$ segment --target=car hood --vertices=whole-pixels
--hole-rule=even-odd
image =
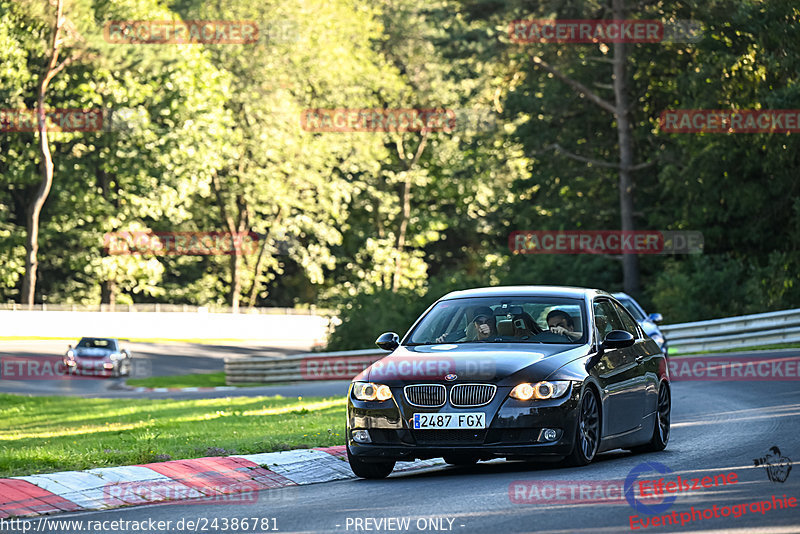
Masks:
[[[468,381],[492,382],[500,385],[505,381],[514,382],[516,375],[524,374],[526,380],[543,380],[568,362],[588,355],[589,347],[585,345],[497,343],[475,344],[465,344],[402,346],[386,357],[372,364],[354,379],[394,385],[402,385],[413,381],[436,382],[457,381],[461,383]]]

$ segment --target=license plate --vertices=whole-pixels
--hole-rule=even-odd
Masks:
[[[486,428],[485,420],[487,415],[481,412],[463,413],[415,413],[413,420],[413,429],[482,429]]]

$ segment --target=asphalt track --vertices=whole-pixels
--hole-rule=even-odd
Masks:
[[[223,371],[225,358],[243,358],[257,356],[280,358],[286,355],[306,352],[309,347],[274,346],[255,344],[242,344],[233,346],[183,343],[143,343],[121,342],[122,347],[132,351],[134,364],[132,377],[166,376]],[[97,377],[66,378],[53,380],[42,379],[30,380],[6,380],[0,375],[0,392],[37,395],[71,395],[87,397],[172,398],[176,397],[202,398],[272,394],[291,395],[297,388],[293,386],[278,386],[273,393],[264,393],[275,387],[238,388],[242,391],[182,392],[159,393],[155,392],[136,392],[125,386],[125,378],[117,379]],[[0,359],[7,356],[27,359],[60,357],[66,352],[69,342],[63,341],[1,341],[0,346]],[[322,385],[323,394],[313,387],[304,388],[309,392],[296,393],[302,395],[337,395],[347,390],[339,381],[338,386]]]
[[[541,488],[552,487],[554,482],[574,486],[585,481],[622,483],[632,470],[644,462],[659,462],[674,473],[662,475],[647,470],[638,479],[696,478],[734,472],[739,476],[735,484],[678,494],[675,501],[657,515],[662,516],[675,512],[679,522],[683,514],[716,506],[721,513],[733,506],[785,496],[800,499],[800,468],[792,469],[784,483],[769,481],[765,468],[755,466],[754,460],[765,456],[771,447],[778,446],[784,458],[800,460],[800,389],[797,381],[760,381],[708,382],[673,382],[672,434],[668,448],[660,453],[638,455],[620,450],[599,455],[593,464],[580,468],[562,468],[553,465],[495,461],[470,467],[442,467],[392,476],[384,481],[348,480],[259,492],[257,500],[244,504],[192,504],[158,505],[104,511],[67,514],[31,521],[38,532],[77,532],[52,522],[57,520],[106,521],[172,521],[170,528],[137,532],[460,532],[547,532],[553,534],[571,532],[617,533],[622,532],[757,532],[783,534],[800,532],[800,507],[760,512],[749,507],[744,515],[697,520],[681,525],[631,529],[630,517],[635,515],[642,521],[650,515],[634,509],[626,500],[573,502],[567,498],[530,502],[514,502],[517,485],[535,483]],[[231,528],[233,518],[275,518],[277,531],[271,522],[264,528]],[[407,517],[410,527],[399,531],[397,523],[383,523],[384,528],[376,528],[376,520]],[[110,523],[96,532],[127,532]],[[200,521],[189,530],[185,521]]]

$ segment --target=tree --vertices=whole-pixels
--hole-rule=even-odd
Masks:
[[[631,231],[635,230],[633,192],[634,188],[633,171],[649,166],[653,163],[635,164],[632,128],[630,113],[631,98],[629,91],[627,68],[629,61],[629,56],[626,42],[613,43],[612,76],[614,103],[608,101],[586,86],[564,74],[537,55],[533,57],[534,64],[556,77],[590,102],[613,115],[615,119],[618,141],[619,163],[611,166],[607,162],[581,157],[554,146],[557,151],[576,160],[617,169],[619,173],[619,196],[621,231]],[[639,295],[640,289],[638,261],[636,254],[624,254],[623,260],[624,291],[630,294]],[[613,20],[627,20],[629,11],[625,0],[611,0],[611,15]]]
[[[57,74],[80,56],[80,51],[59,62],[59,56],[63,47],[62,30],[67,20],[63,13],[63,0],[51,0],[50,5],[55,7],[55,19],[44,69],[40,77],[37,92],[37,130],[39,138],[39,147],[41,154],[41,183],[27,210],[27,230],[25,272],[22,293],[22,303],[32,307],[34,303],[34,297],[37,277],[39,238],[39,220],[42,208],[50,192],[53,180],[53,163],[49,144],[45,106],[49,84]]]

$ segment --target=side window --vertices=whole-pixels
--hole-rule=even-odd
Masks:
[[[600,301],[594,303],[595,321],[595,325],[598,330],[600,340],[603,340],[607,334],[613,330],[624,330],[623,326],[611,302],[607,301]]]
[[[636,323],[626,309],[617,304],[614,304],[614,308],[615,308],[624,326],[624,330],[632,334],[636,338],[640,337]]]

